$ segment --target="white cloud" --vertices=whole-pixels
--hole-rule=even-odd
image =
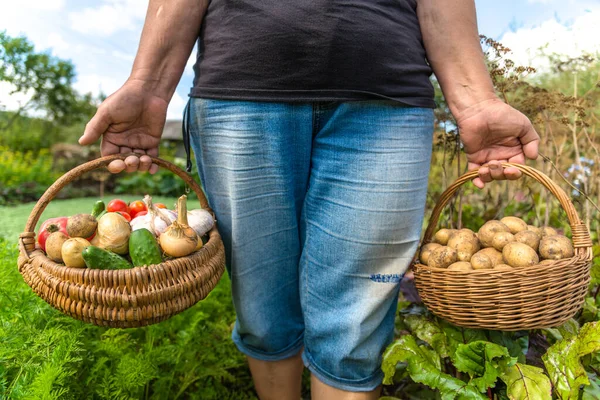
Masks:
[[[126,75],[119,79],[119,78],[111,76],[101,76],[100,74],[87,74],[79,75],[73,87],[80,93],[86,93],[90,92],[95,95],[101,94],[101,92],[108,96],[118,90],[126,80]]]
[[[16,110],[24,106],[31,97],[32,93],[16,93],[10,94],[16,88],[7,82],[0,82],[0,110]]]
[[[514,32],[506,33],[500,42],[513,51],[510,57],[517,65],[532,66],[541,71],[545,70],[550,66],[545,54],[559,54],[566,58],[580,56],[585,53],[597,55],[600,51],[600,40],[598,40],[598,26],[600,26],[600,8],[595,8],[576,18],[568,26],[554,19],[546,21],[536,27],[520,29]]]
[[[63,8],[65,4],[65,0],[22,0],[16,3],[17,7],[21,8],[37,10],[59,10]],[[15,7],[15,3],[11,4],[7,4],[2,6],[4,12],[5,8]]]
[[[105,0],[101,5],[69,13],[69,19],[72,29],[78,32],[90,35],[106,37],[120,31],[141,30],[141,25],[145,17],[148,3],[148,0]]]
[[[188,99],[185,99],[176,91],[172,98],[167,111],[167,119],[171,120],[175,119],[176,120],[181,120],[182,116],[183,110]]]

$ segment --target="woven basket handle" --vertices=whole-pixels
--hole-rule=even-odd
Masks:
[[[139,156],[139,154],[132,153],[130,154],[119,154],[102,157],[83,164],[67,172],[52,184],[41,197],[33,209],[27,221],[24,232],[20,237],[31,237],[38,221],[46,207],[54,198],[61,189],[85,173],[108,166],[114,160],[122,160],[131,155]],[[212,213],[212,209],[209,206],[203,191],[193,178],[192,176],[174,164],[159,158],[150,157],[153,163],[170,171],[181,178],[195,193],[199,200],[202,207]]]
[[[514,167],[520,170],[524,174],[538,181],[552,193],[557,198],[567,215],[572,231],[572,239],[576,252],[585,253],[591,251],[592,243],[589,232],[585,224],[582,223],[572,202],[562,188],[556,184],[547,176],[541,172],[531,167],[525,165],[512,163],[500,163],[504,167]],[[423,238],[422,244],[429,243],[437,226],[442,211],[462,185],[472,180],[478,176],[478,171],[474,170],[466,173],[459,178],[443,192],[433,211]]]

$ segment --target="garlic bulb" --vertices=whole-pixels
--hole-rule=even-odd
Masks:
[[[136,217],[130,222],[133,231],[144,228],[148,230],[158,237],[163,233],[172,222],[176,220],[177,216],[176,212],[171,210],[157,208],[152,204],[152,200],[150,196],[146,194],[144,201],[148,209],[148,213],[142,216]]]
[[[203,236],[205,234],[213,228],[215,221],[211,213],[204,209],[195,209],[188,212],[188,218],[189,226],[193,228],[199,237]]]

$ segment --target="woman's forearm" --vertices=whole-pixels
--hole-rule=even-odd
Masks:
[[[486,65],[479,38],[474,0],[418,0],[417,11],[428,60],[438,80],[451,111],[457,117],[464,110],[473,105],[492,98],[497,98]]]
[[[188,59],[199,34],[202,21],[207,8],[208,0],[150,0],[138,50],[129,79],[147,82],[148,88],[168,102],[171,98],[181,77]]]

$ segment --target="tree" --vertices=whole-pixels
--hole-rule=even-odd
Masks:
[[[4,122],[0,124],[0,131],[7,131],[13,123],[27,111],[36,110],[45,112],[47,119],[57,125],[70,125],[90,118],[95,109],[95,100],[91,94],[80,95],[72,86],[76,74],[74,66],[70,61],[65,61],[44,52],[36,52],[34,46],[24,37],[11,37],[5,31],[0,33],[0,82],[6,82],[13,86],[12,94],[21,93],[29,96],[27,102],[23,104]]]

